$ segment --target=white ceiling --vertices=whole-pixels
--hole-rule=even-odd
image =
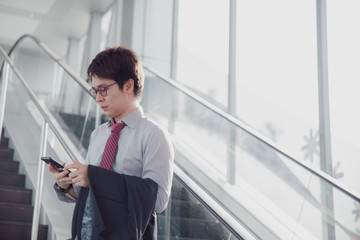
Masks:
[[[68,44],[68,39],[73,38],[78,39],[82,37],[86,34],[89,26],[91,11],[105,12],[114,0],[0,0],[0,45],[8,50],[21,35],[26,34],[32,34],[44,42],[60,56],[62,56],[66,53]]]

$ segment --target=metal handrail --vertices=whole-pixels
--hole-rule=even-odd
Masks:
[[[7,65],[12,68],[13,71],[18,78],[21,83],[24,87],[26,92],[44,119],[42,129],[39,160],[46,153],[47,131],[49,125],[54,134],[72,160],[76,159],[74,154],[55,126],[52,122],[48,112],[43,108],[41,106],[38,100],[27,83],[25,81],[20,73],[14,65],[9,57],[2,47],[0,45],[0,53],[5,57],[5,61],[3,66]],[[42,192],[44,169],[44,163],[41,162],[38,169],[36,191],[35,204],[33,214],[33,221],[31,235],[31,239],[37,239],[38,233],[38,226],[40,210],[40,200],[42,197]],[[8,72],[9,70],[7,66],[5,70],[7,75],[3,81],[3,86],[2,90],[5,94],[2,95],[1,104],[1,110],[2,110],[0,122],[0,131],[2,130],[4,115],[8,77]]]
[[[66,151],[72,159],[76,159],[74,154],[72,153],[71,149],[64,139],[62,137],[60,133],[57,129],[56,127],[51,121],[50,115],[47,110],[44,109],[41,105],[37,98],[31,90],[31,89],[24,79],[20,73],[14,65],[11,60],[1,46],[0,47],[0,51],[5,58],[5,60],[9,65],[12,69],[22,84],[24,85],[26,93],[28,94],[31,100],[39,111],[45,120],[45,121],[49,123],[50,128],[51,128],[55,135],[59,140],[60,142],[64,147]]]
[[[70,66],[66,64],[64,60],[58,57],[56,53],[55,53],[44,43],[37,38],[31,35],[27,34],[25,34],[20,37],[13,45],[8,53],[8,56],[11,56],[11,54],[20,42],[27,38],[30,38],[44,50],[46,54],[61,66],[81,87],[88,93],[89,87],[85,80],[80,77],[77,73],[72,70]]]
[[[350,197],[359,202],[360,200],[360,194],[346,186],[341,183],[337,180],[331,176],[321,171],[315,169],[311,166],[307,164],[300,161],[294,157],[289,154],[288,151],[281,147],[276,143],[268,139],[233,116],[230,115],[201,97],[191,91],[187,88],[175,81],[166,77],[159,73],[155,70],[150,67],[143,64],[143,67],[156,76],[161,80],[174,87],[197,102],[228,121],[257,139],[268,146],[286,157],[301,167],[317,176]]]
[[[13,45],[9,51],[8,56],[11,56],[12,53],[20,42],[22,42],[24,39],[29,38],[33,40],[49,57],[61,66],[64,71],[68,73],[85,91],[89,96],[93,97],[89,92],[89,87],[85,80],[80,77],[77,73],[73,71],[71,67],[67,65],[65,61],[57,56],[57,54],[52,51],[48,46],[37,38],[31,35],[27,34],[26,34],[24,35],[23,35],[18,39],[16,41]],[[80,146],[81,145],[85,131],[85,124],[84,125],[80,142]],[[87,112],[85,122],[88,118],[89,112]]]
[[[160,79],[174,87],[194,100],[225,119],[246,132],[257,139],[286,157],[292,161],[296,164],[320,178],[350,197],[357,201],[360,201],[360,194],[346,186],[342,184],[337,180],[331,176],[319,170],[314,169],[313,167],[308,164],[302,162],[297,159],[291,155],[288,151],[281,147],[276,143],[268,139],[236,118],[230,115],[207,101],[194,93],[177,82],[168,78],[163,76],[155,70],[143,63],[144,68],[149,71]],[[78,82],[78,84],[86,90],[88,90],[87,85],[83,79],[79,76],[62,60],[57,57],[55,53],[42,42],[34,36],[26,34],[20,37],[15,43],[9,51],[9,56],[17,45],[21,41],[26,38],[30,38],[34,40],[53,60],[59,63],[70,76],[74,78],[74,80]]]

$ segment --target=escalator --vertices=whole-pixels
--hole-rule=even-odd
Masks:
[[[354,219],[353,206],[360,206],[360,195],[338,183],[335,179],[296,160],[283,150],[237,120],[218,109],[177,83],[165,78],[149,67],[145,66],[145,86],[142,103],[145,113],[171,133],[176,147],[173,187],[169,204],[166,210],[158,216],[158,239],[356,239],[360,239],[360,228]],[[106,120],[94,100],[86,91],[90,87],[60,59],[59,59],[40,41],[30,36],[23,36],[14,46],[9,55],[17,70],[3,68],[1,72],[1,81],[9,77],[4,124],[8,135],[16,147],[17,157],[21,160],[22,170],[26,175],[30,186],[35,187],[38,175],[41,132],[44,120],[50,127],[47,143],[47,154],[54,156],[66,162],[76,159],[84,161],[88,145],[88,137],[95,127]],[[55,235],[58,240],[69,236],[71,217],[73,205],[58,202],[51,189],[53,177],[45,171],[42,192],[40,223],[49,225],[49,235]]]
[[[48,134],[46,154],[67,162],[74,158],[83,162],[85,158],[89,135],[96,125],[107,120],[100,113],[93,98],[85,91],[88,87],[87,83],[73,73],[69,67],[54,57],[52,53],[48,54],[45,46],[36,39],[30,36],[25,36],[14,45],[9,55],[16,70],[6,64],[2,69],[1,81],[8,77],[9,81],[7,91],[4,119],[5,133],[15,147],[16,157],[21,162],[20,173],[26,175],[26,182],[27,188],[36,188],[39,166],[39,153],[41,146],[42,130],[45,122],[50,128]],[[158,233],[159,239],[243,239],[238,230],[230,226],[226,218],[222,217],[207,203],[206,194],[194,191],[195,183],[188,177],[176,165],[171,198],[168,208],[162,213],[158,215]],[[40,212],[40,226],[49,225],[48,236],[54,236],[58,239],[64,239],[70,237],[70,225],[74,204],[65,204],[58,201],[52,190],[53,178],[48,172],[44,171]],[[32,201],[34,204],[37,200],[33,195]],[[29,235],[26,239],[30,239]]]

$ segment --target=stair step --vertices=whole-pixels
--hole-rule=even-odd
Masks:
[[[13,161],[0,161],[0,172],[8,172],[17,173],[19,168],[19,162]]]
[[[8,148],[9,140],[8,138],[2,138],[0,142],[0,148]]]
[[[13,149],[5,148],[0,148],[0,159],[12,159],[13,157],[14,150]]]
[[[25,185],[25,175],[17,174],[16,173],[0,172],[0,185],[12,186],[17,187],[24,187]]]
[[[26,204],[16,204],[4,203],[0,203],[0,221],[12,221],[27,222],[31,223],[32,221],[33,210],[33,206]]]
[[[10,187],[6,187],[0,186],[0,202],[3,203],[8,203],[27,204],[31,204],[32,198],[32,190],[22,188]]]
[[[30,223],[19,222],[5,221],[0,221],[0,239],[5,240],[30,240],[31,238],[31,230],[32,224]],[[47,235],[48,227],[45,225],[39,225],[38,236],[38,240],[45,240],[47,239]]]
[[[32,220],[34,207],[31,205],[32,197],[32,190],[26,189],[24,188],[25,184],[25,175],[19,174],[17,173],[19,168],[19,162],[13,161],[14,150],[8,148],[9,144],[9,139],[2,136],[0,143],[0,240],[30,240],[31,238]],[[46,240],[48,233],[48,225],[39,225],[38,236],[38,240]],[[4,134],[4,128],[2,132]]]

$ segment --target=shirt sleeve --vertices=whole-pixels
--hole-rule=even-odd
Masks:
[[[62,192],[55,187],[55,186],[54,184],[54,189],[56,193],[59,200],[63,202],[71,203],[75,203],[76,201],[77,200],[70,195],[70,194]],[[74,190],[76,194],[77,196],[78,194],[80,189],[81,188],[74,185],[73,186]]]
[[[167,205],[169,200],[172,182],[173,173],[174,155],[174,148],[172,142],[168,133],[164,131],[160,128],[155,125],[146,141],[143,158],[144,163],[143,167],[142,178],[150,178],[158,184],[158,189],[157,198],[155,206],[155,212],[161,212],[165,209]]]

